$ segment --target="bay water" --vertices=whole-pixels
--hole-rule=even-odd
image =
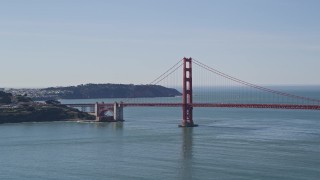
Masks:
[[[320,111],[295,110],[253,109],[194,108],[194,121],[200,127],[190,128],[178,128],[182,115],[181,108],[136,108],[125,108],[125,122],[107,123],[85,122],[81,121],[7,124],[0,124],[0,179],[30,179],[34,180],[53,179],[140,179],[264,179],[320,179]],[[94,102],[103,100],[60,100],[64,103]],[[320,93],[314,92],[316,97]]]

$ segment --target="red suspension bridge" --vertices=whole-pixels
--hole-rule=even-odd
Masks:
[[[123,121],[123,107],[182,107],[182,122],[180,126],[185,127],[191,127],[196,126],[193,121],[193,108],[209,107],[216,108],[258,108],[281,109],[310,110],[320,110],[320,101],[315,97],[306,97],[301,95],[297,95],[253,84],[239,79],[224,73],[204,64],[197,60],[190,58],[184,58],[167,70],[167,71],[150,83],[150,85],[159,85],[180,90],[182,93],[182,98],[178,97],[148,98],[129,98],[118,103],[73,104],[65,104],[71,107],[77,108],[84,111],[95,113],[97,120],[101,120],[106,119],[107,112],[111,112],[113,121]],[[182,77],[181,75],[182,68]]]

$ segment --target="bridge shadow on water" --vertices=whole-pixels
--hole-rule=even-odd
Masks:
[[[181,137],[182,137],[181,154],[181,163],[179,175],[180,176],[179,179],[185,179],[183,180],[193,179],[193,170],[192,166],[193,150],[193,128],[181,128],[182,132]]]

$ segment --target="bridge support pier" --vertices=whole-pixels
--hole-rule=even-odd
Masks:
[[[112,107],[112,104],[103,104],[105,103],[99,104],[98,101],[95,105],[94,110],[96,118],[96,121],[107,122],[113,122],[120,121],[124,121],[123,110],[124,107],[122,102],[120,103],[115,102]],[[107,113],[110,112],[110,113],[107,117],[106,113]],[[113,116],[110,115],[112,114]]]
[[[120,103],[115,102],[114,105],[114,117],[113,115],[114,121],[124,121],[123,116],[123,104],[122,102]]]
[[[98,102],[96,102],[94,108],[94,110],[96,118],[100,117],[99,116],[99,106]]]
[[[183,119],[181,125],[178,126],[181,127],[194,127],[199,126],[193,123],[193,109],[192,105],[193,103],[193,99],[192,94],[193,96],[192,89],[192,58],[184,58],[183,61],[184,62],[183,67],[183,97],[182,95],[183,101],[182,107],[183,113]]]

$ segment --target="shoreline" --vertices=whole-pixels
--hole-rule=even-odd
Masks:
[[[89,122],[102,123],[95,120],[91,120],[75,119],[65,119],[67,120],[63,120],[47,121],[28,121],[22,122],[24,121],[20,122],[8,122],[0,123],[0,126],[6,124],[16,124],[31,123],[43,123],[58,122]]]

